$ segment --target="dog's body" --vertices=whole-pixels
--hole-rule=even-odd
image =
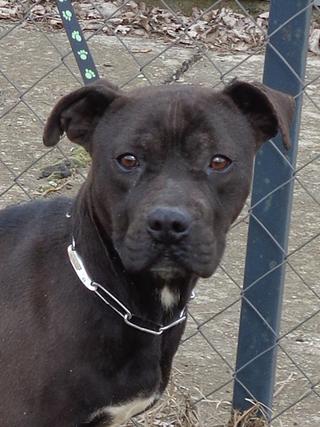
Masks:
[[[227,230],[239,213],[249,192],[254,154],[261,143],[281,130],[285,144],[288,144],[288,128],[293,109],[291,98],[261,86],[237,82],[219,93],[196,87],[155,88],[123,94],[104,80],[79,90],[65,97],[58,103],[48,121],[44,136],[45,145],[54,145],[65,130],[71,140],[84,146],[91,154],[93,161],[89,177],[75,200],[61,199],[34,202],[4,210],[0,215],[0,427],[34,427],[117,426],[154,403],[167,385],[172,361],[184,329],[184,322],[172,327],[159,336],[137,330],[126,324],[121,317],[81,283],[68,258],[67,249],[73,239],[90,277],[108,290],[136,316],[145,320],[148,325],[167,325],[176,319],[187,304],[198,277],[209,277],[222,257]]]
[[[139,408],[140,412],[152,403],[164,389],[169,373],[169,367],[184,326],[177,326],[160,338],[136,331],[125,325],[121,318],[89,292],[78,280],[66,256],[66,248],[70,244],[72,221],[65,216],[71,209],[70,199],[59,199],[46,202],[36,202],[28,204],[22,208],[9,208],[0,215],[1,242],[6,249],[1,254],[1,272],[6,281],[1,280],[1,341],[0,359],[1,375],[1,427],[76,426],[89,419],[96,411],[128,402],[146,401],[146,405]],[[137,315],[142,313],[146,318],[157,319],[161,311],[161,302],[155,293],[154,299],[145,290],[151,283],[140,281],[137,286],[144,295],[145,312],[141,311],[134,298],[121,289],[121,282],[108,266],[109,261],[95,231],[82,222],[82,226],[86,228],[85,248],[83,254],[89,271],[93,271],[95,280],[105,283]],[[17,272],[25,265],[29,265],[19,280]],[[3,236],[4,227],[12,232],[5,241]],[[102,410],[99,419],[108,420]],[[101,263],[100,267],[96,262],[97,258]]]

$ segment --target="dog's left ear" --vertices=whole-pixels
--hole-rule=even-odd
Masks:
[[[108,106],[121,94],[117,87],[106,80],[101,79],[91,84],[74,91],[62,98],[56,105],[52,111],[46,123],[43,136],[43,141],[46,146],[55,146],[65,131],[70,140],[83,146],[90,152],[90,137],[96,125]]]
[[[229,85],[224,89],[223,93],[229,96],[247,118],[255,131],[257,143],[257,149],[265,141],[275,136],[280,129],[284,145],[288,150],[290,147],[290,127],[295,109],[295,102],[293,97],[278,91],[272,89],[264,85],[257,82],[252,83],[248,83],[240,81],[235,81]]]

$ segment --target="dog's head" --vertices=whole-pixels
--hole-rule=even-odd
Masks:
[[[256,83],[252,84],[236,81],[218,93],[209,88],[178,85],[174,86],[145,88],[127,93],[122,92],[104,79],[71,93],[60,100],[49,117],[44,134],[44,143],[48,146],[55,145],[65,131],[70,140],[83,146],[92,155],[92,171],[89,175],[87,189],[91,192],[93,203],[127,270],[133,273],[149,271],[165,279],[192,273],[205,278],[213,273],[223,253],[227,231],[240,212],[249,193],[254,155],[262,143],[275,136],[280,129],[285,146],[289,147],[289,127],[294,109],[294,103],[291,97]]]

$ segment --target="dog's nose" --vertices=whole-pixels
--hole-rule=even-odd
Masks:
[[[177,242],[188,235],[191,222],[191,218],[188,212],[179,208],[167,207],[158,207],[150,212],[147,219],[147,229],[151,236],[157,241],[164,243],[173,243]]]

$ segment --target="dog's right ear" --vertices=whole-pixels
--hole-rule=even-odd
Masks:
[[[43,141],[46,146],[53,146],[57,144],[64,132],[66,132],[67,136],[71,141],[81,145],[88,151],[90,151],[90,141],[92,133],[98,122],[108,106],[121,94],[117,87],[102,78],[92,84],[77,90],[63,97],[56,105],[52,111],[46,123],[43,136]]]

